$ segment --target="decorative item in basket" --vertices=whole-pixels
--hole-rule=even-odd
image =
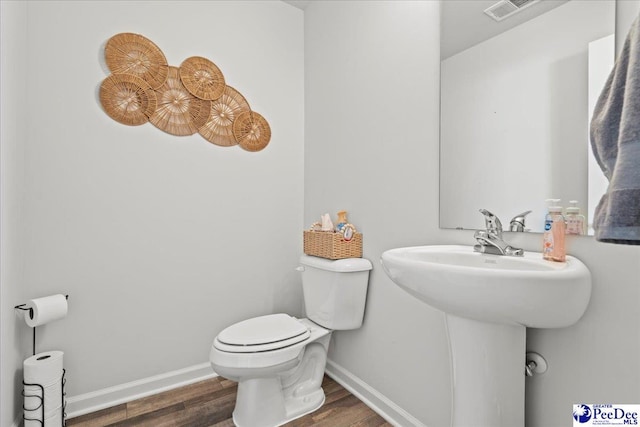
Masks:
[[[362,234],[357,232],[356,227],[346,222],[346,211],[340,211],[338,214],[338,225],[334,227],[329,214],[322,215],[322,221],[313,223],[310,230],[303,232],[304,250],[304,254],[330,259],[358,258],[362,257]]]

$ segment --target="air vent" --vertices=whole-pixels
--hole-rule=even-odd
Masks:
[[[502,0],[483,11],[492,18],[497,21],[501,21],[506,18],[522,10],[531,5],[540,1],[541,0]]]

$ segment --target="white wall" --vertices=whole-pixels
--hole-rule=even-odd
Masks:
[[[311,2],[305,12],[306,115],[305,132],[305,223],[311,223],[323,212],[349,209],[351,219],[364,233],[364,256],[374,261],[364,327],[360,330],[334,333],[330,359],[376,389],[425,424],[434,427],[449,425],[450,379],[443,316],[398,289],[383,273],[378,260],[384,250],[400,246],[449,243],[474,244],[472,232],[438,229],[439,25],[438,2],[345,1],[341,2]],[[572,403],[640,402],[640,374],[635,367],[640,354],[640,315],[636,308],[640,300],[640,248],[602,244],[587,236],[569,240],[568,251],[583,260],[593,273],[593,296],[584,318],[573,327],[556,330],[528,330],[528,348],[545,356],[550,365],[547,374],[527,380],[527,427],[559,427],[571,422]],[[507,239],[529,251],[540,251],[541,234],[507,234]]]
[[[441,225],[446,228],[483,228],[485,218],[477,212],[481,208],[488,209],[507,222],[518,213],[533,210],[527,218],[527,227],[542,233],[546,209],[545,198],[561,198],[565,207],[570,200],[578,200],[583,213],[587,214],[587,160],[589,155],[587,94],[588,80],[588,42],[614,33],[615,2],[605,1],[571,1],[488,40],[442,61],[442,112],[441,137],[444,142],[441,152],[441,207],[443,214]]]
[[[397,246],[434,242],[438,221],[438,181],[439,7],[437,2],[387,1],[310,2],[305,12],[305,223],[310,224],[325,212],[349,211],[349,220],[363,232],[364,257],[373,261],[364,326],[359,330],[334,333],[329,357],[416,417],[432,426],[448,426],[450,399],[448,350],[443,316],[402,291],[387,278],[379,263],[381,251]]]
[[[281,2],[193,1],[30,1],[20,8],[3,2],[3,135],[3,168],[5,144],[13,152],[24,150],[24,183],[10,194],[12,204],[21,194],[21,217],[17,220],[14,207],[3,204],[3,384],[3,426],[7,424],[17,389],[12,382],[28,352],[9,359],[14,334],[29,341],[31,330],[13,319],[13,310],[5,310],[23,299],[58,293],[70,294],[68,318],[38,328],[38,351],[57,349],[64,350],[69,397],[205,362],[215,334],[229,324],[248,317],[278,311],[300,314],[302,309],[299,276],[294,272],[301,249],[303,194],[303,12]],[[103,66],[103,46],[108,38],[119,32],[139,32],[161,47],[170,64],[177,66],[192,54],[207,57],[218,65],[227,79],[270,124],[273,136],[267,149],[252,154],[237,147],[217,147],[198,135],[179,137],[167,134],[148,124],[134,128],[115,122],[102,111],[96,92],[107,73]],[[5,240],[8,248],[19,244],[24,250],[24,270],[5,278],[5,265],[20,262],[4,255]],[[12,75],[24,74],[24,85],[17,87],[5,80],[5,62],[24,54],[26,66],[18,67]],[[4,41],[5,23],[19,17],[14,33],[24,27],[26,37]],[[5,116],[5,105],[26,103],[26,111]],[[24,230],[20,243],[10,229],[14,222]],[[17,124],[5,132],[5,117]],[[9,225],[4,222],[5,209],[11,216]]]
[[[22,399],[16,392],[21,385],[22,379],[20,369],[25,355],[30,349],[31,337],[24,334],[13,307],[26,299],[27,291],[21,284],[23,251],[22,238],[22,196],[24,188],[24,148],[22,144],[26,133],[26,110],[28,102],[22,95],[27,87],[26,77],[23,73],[27,57],[24,47],[27,37],[27,25],[26,3],[0,1],[0,50],[2,54],[0,58],[0,203],[1,210],[0,239],[0,426],[10,426],[22,406]]]

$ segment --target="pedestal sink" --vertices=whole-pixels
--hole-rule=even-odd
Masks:
[[[543,260],[540,253],[527,252],[523,257],[499,256],[474,252],[472,246],[446,245],[435,245],[391,249],[383,253],[381,259],[384,270],[393,282],[420,300],[445,313],[450,344],[453,373],[453,426],[493,427],[497,426],[524,427],[524,372],[526,345],[526,328],[560,328],[576,324],[586,309],[591,295],[591,275],[586,266],[575,257],[567,256],[566,263],[557,263]]]

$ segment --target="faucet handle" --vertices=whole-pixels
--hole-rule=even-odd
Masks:
[[[480,213],[482,213],[485,217],[485,222],[486,228],[489,233],[494,233],[497,237],[502,238],[502,225],[498,217],[489,211],[485,209],[479,209]]]
[[[510,224],[510,231],[515,232],[524,232],[525,230],[525,216],[531,213],[533,211],[529,210],[527,211],[522,213],[515,216],[511,219]]]

